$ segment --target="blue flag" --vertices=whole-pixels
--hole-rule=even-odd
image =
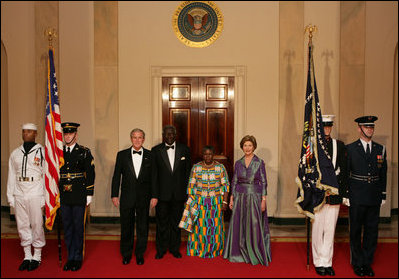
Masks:
[[[318,210],[325,202],[325,198],[326,194],[334,195],[338,195],[338,184],[331,158],[328,153],[324,134],[324,130],[322,122],[322,114],[319,102],[314,70],[313,53],[313,46],[311,42],[309,45],[308,66],[307,88],[306,92],[303,135],[301,145],[301,153],[296,182],[299,187],[295,204],[300,212],[313,219],[314,217],[314,212]]]

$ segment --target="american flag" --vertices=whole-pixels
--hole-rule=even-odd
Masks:
[[[46,222],[45,222],[47,229],[52,230],[57,211],[60,206],[59,183],[59,169],[64,163],[62,134],[59,99],[54,62],[53,55],[53,49],[51,46],[49,50],[48,65],[47,96],[45,128],[45,177],[46,197],[45,195],[46,202],[45,206],[46,218]]]
[[[306,90],[304,121],[304,127],[301,145],[301,154],[296,181],[298,188],[297,197],[295,204],[300,212],[313,219],[314,213],[324,204],[326,192],[333,195],[338,194],[338,184],[333,165],[330,157],[327,151],[324,133],[324,129],[322,123],[322,117],[315,77],[313,57],[313,46],[311,42],[309,45],[307,89]]]

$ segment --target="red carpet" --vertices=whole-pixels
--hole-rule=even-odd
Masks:
[[[43,262],[37,270],[31,272],[25,271],[18,271],[18,267],[23,258],[23,252],[19,239],[1,239],[1,278],[63,277],[67,278],[86,277],[99,277],[103,278],[116,277],[211,277],[219,278],[268,277],[294,277],[298,278],[315,277],[320,277],[315,273],[311,258],[310,270],[306,271],[306,242],[272,242],[272,261],[268,267],[241,263],[231,263],[221,257],[213,259],[204,259],[183,255],[183,259],[176,259],[169,253],[160,260],[155,260],[155,243],[150,241],[145,256],[145,264],[141,266],[136,265],[134,257],[129,265],[122,265],[122,260],[119,251],[119,241],[113,240],[86,240],[86,256],[81,270],[74,272],[70,271],[64,272],[58,265],[58,255],[57,240],[49,239],[43,251],[42,258]],[[398,245],[396,240],[395,243],[378,243],[373,268],[377,277],[385,277],[398,278]],[[335,269],[337,278],[344,277],[355,277],[349,262],[349,244],[345,242],[336,242],[335,247],[333,265]],[[63,265],[66,260],[66,250],[63,243]],[[185,242],[180,251],[185,252]]]

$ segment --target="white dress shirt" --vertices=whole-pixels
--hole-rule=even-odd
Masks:
[[[76,144],[76,141],[73,145],[69,146],[65,146],[66,150],[67,153],[69,147],[70,151],[71,152],[72,152]]]
[[[367,142],[360,138],[360,140],[363,146],[365,153],[367,149],[367,144],[369,144],[370,152],[371,154],[372,147],[372,143],[371,139],[369,142]]]
[[[133,150],[135,150],[133,147],[132,146],[131,151],[132,159],[136,176],[138,178],[140,172],[141,164],[142,164],[143,152],[144,152],[142,146],[140,149],[135,151],[141,151],[141,155],[137,154],[133,154]]]
[[[176,143],[175,141],[172,145],[169,145],[174,147],[173,149],[171,148],[167,149],[167,152],[168,156],[172,171],[173,171],[174,163],[175,159]],[[169,146],[166,143],[164,144],[167,146]]]

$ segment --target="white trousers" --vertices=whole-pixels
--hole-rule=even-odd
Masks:
[[[335,229],[339,212],[340,204],[336,205],[324,204],[322,208],[317,212],[315,212],[315,217],[312,226],[312,246],[313,262],[315,267],[332,267],[332,259],[333,255],[334,239]]]
[[[42,197],[38,196],[36,197],[15,197],[15,214],[17,225],[18,233],[21,240],[21,246],[25,247],[31,245],[37,248],[43,247],[45,244],[45,238],[43,224],[43,216],[41,207]]]

